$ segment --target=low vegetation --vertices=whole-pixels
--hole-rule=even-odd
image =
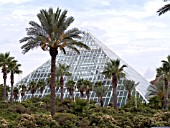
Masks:
[[[10,103],[4,102],[0,102],[0,128],[33,128],[37,127],[46,128],[144,128],[148,128],[156,126],[170,126],[170,112],[164,109],[154,108],[152,104],[144,104],[138,101],[138,106],[136,109],[133,96],[126,105],[116,111],[113,107],[109,106],[105,107],[96,106],[94,102],[88,102],[87,100],[77,99],[74,101],[70,99],[65,99],[60,103],[58,97],[56,100],[56,112],[54,118],[51,117],[50,112],[50,97],[49,95],[42,98],[32,98],[27,100],[20,103],[15,101],[11,106]]]

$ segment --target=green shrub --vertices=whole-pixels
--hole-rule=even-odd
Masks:
[[[7,109],[7,111],[20,114],[27,113],[29,113],[29,110],[28,112],[26,107],[25,109],[25,106],[21,104],[17,103],[18,104],[14,104]]]
[[[24,114],[19,118],[18,119],[18,123],[17,127],[22,128],[37,128],[35,127],[42,128],[57,128],[59,127],[58,123],[54,120],[52,119],[50,115],[42,114],[34,114],[30,115],[26,114]]]
[[[77,116],[73,114],[69,113],[56,113],[54,117],[54,118],[59,124],[61,128],[72,128],[76,127],[77,123],[78,125],[79,120]]]

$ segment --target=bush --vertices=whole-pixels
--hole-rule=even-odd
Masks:
[[[29,110],[28,112],[26,107],[25,109],[25,106],[21,104],[17,104],[19,103],[15,104],[14,104],[7,109],[7,111],[20,114],[27,113],[29,113]]]
[[[57,128],[59,127],[58,123],[54,120],[52,119],[50,115],[40,114],[34,114],[30,115],[26,114],[24,114],[19,118],[18,119],[18,123],[17,127],[22,128],[37,128],[35,127],[44,128]]]
[[[1,117],[0,118],[0,128],[8,128],[10,126],[9,122],[5,119]]]
[[[56,113],[54,117],[54,119],[58,122],[61,127],[66,128],[75,128],[79,121],[78,117],[76,115],[69,113]]]

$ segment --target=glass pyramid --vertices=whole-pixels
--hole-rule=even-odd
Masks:
[[[103,70],[106,63],[111,59],[119,59],[121,63],[122,64],[120,65],[125,64],[129,67],[125,68],[125,70],[126,75],[127,79],[134,80],[136,83],[139,82],[138,86],[134,89],[137,91],[133,91],[132,94],[140,98],[145,102],[149,102],[148,101],[145,97],[145,96],[147,92],[147,88],[150,84],[150,83],[120,58],[108,48],[103,44],[95,37],[91,34],[90,33],[86,33],[82,39],[84,43],[88,45],[91,49],[92,50],[88,50],[80,49],[80,54],[78,54],[73,51],[67,51],[67,54],[59,53],[57,56],[56,60],[56,64],[60,63],[62,64],[64,63],[70,66],[70,71],[72,74],[71,78],[75,81],[82,79],[89,80],[94,83],[97,81],[103,81],[104,85],[108,88],[108,91],[104,94],[103,99],[104,105],[106,106],[110,104],[108,103],[112,103],[112,86],[111,79],[108,79],[103,75],[101,73]],[[30,81],[37,81],[41,79],[47,80],[50,72],[50,60],[35,70],[19,82],[17,85],[18,87],[21,83],[27,85],[28,85]],[[117,91],[118,101],[118,105],[119,107],[127,103],[127,92],[124,88],[123,83],[123,79],[125,78],[121,78],[118,82]],[[98,102],[98,99],[95,93],[96,92],[91,91],[90,96],[90,100],[94,100]],[[43,96],[49,94],[50,90],[48,86],[47,85],[43,93]],[[64,98],[68,98],[69,94],[65,86],[64,87]],[[31,97],[31,93],[27,92],[25,96],[22,100],[24,100]],[[75,90],[74,95],[76,97],[80,97],[80,92],[76,91]],[[70,78],[70,77],[65,76],[64,79],[65,84]],[[56,96],[60,96],[60,87],[56,92]],[[35,96],[39,96],[41,92],[37,91],[34,95]],[[86,98],[86,95],[83,97]]]

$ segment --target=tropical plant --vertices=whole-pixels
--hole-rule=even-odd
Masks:
[[[150,98],[155,97],[157,96],[160,100],[163,108],[164,104],[165,96],[164,86],[164,82],[165,81],[161,80],[159,81],[154,85],[150,85],[150,87],[148,89],[148,94]]]
[[[170,11],[170,3],[165,5],[159,9],[158,10],[157,12],[159,16],[169,11]],[[169,0],[164,0],[162,1],[167,2]]]
[[[7,100],[6,95],[6,82],[8,70],[7,69],[9,64],[13,61],[14,57],[12,57],[10,56],[10,52],[5,52],[7,53],[0,53],[0,67],[2,67],[2,70],[4,83],[3,86],[4,84],[3,89],[3,101],[6,101]]]
[[[161,61],[162,63],[162,67],[157,68],[157,76],[161,78],[163,80],[164,80],[165,95],[165,108],[168,109],[168,89],[170,78],[170,55],[168,55],[167,58],[167,60],[163,60]]]
[[[103,96],[106,91],[107,91],[107,87],[105,85],[104,87],[102,81],[97,81],[95,84],[94,88],[94,92],[95,92],[98,98],[98,100],[101,106],[103,106]]]
[[[15,101],[17,100],[19,96],[18,97],[19,93],[19,89],[16,87],[14,87],[13,93]]]
[[[54,12],[52,8],[48,8],[50,9],[48,11],[43,9],[37,14],[37,16],[40,22],[40,25],[33,21],[28,22],[31,26],[32,27],[26,29],[27,33],[28,36],[20,40],[20,43],[27,42],[20,48],[22,49],[24,54],[28,52],[28,51],[32,49],[40,46],[44,51],[49,51],[51,58],[51,85],[50,83],[51,89],[51,116],[54,117],[55,113],[55,87],[56,67],[56,57],[58,53],[58,49],[64,52],[65,55],[66,53],[65,47],[66,49],[66,47],[75,51],[78,53],[80,53],[78,49],[78,47],[83,47],[81,48],[89,49],[89,47],[81,42],[80,40],[82,36],[83,32],[76,28],[69,30],[68,31],[68,27],[73,23],[74,19],[73,17],[67,17],[67,10],[61,11],[61,9],[57,8],[58,9]]]
[[[135,83],[135,81],[126,79],[123,81],[123,84],[126,91],[127,89],[128,95],[128,99],[132,98],[131,97],[131,93],[134,88],[135,90],[135,87],[140,83]]]
[[[42,94],[45,88],[46,84],[46,82],[42,79],[40,79],[37,84],[37,88],[39,88],[41,96],[42,98]]]
[[[125,67],[128,67],[125,65],[120,66],[120,60],[118,59],[114,60],[110,60],[110,62],[106,63],[106,67],[105,65],[104,70],[102,73],[103,74],[107,77],[112,79],[112,80],[113,96],[112,94],[113,98],[113,105],[116,111],[117,109],[117,85],[118,81],[121,77],[125,77],[125,73],[123,71]]]
[[[59,79],[60,89],[61,93],[60,102],[64,101],[63,100],[64,92],[63,93],[64,89],[63,91],[64,87],[64,76],[71,76],[71,73],[69,71],[70,66],[69,66],[65,64],[60,64],[60,62],[56,69],[57,74],[58,72],[57,76]]]
[[[23,72],[19,69],[21,65],[22,64],[17,64],[17,61],[16,60],[12,62],[8,65],[8,69],[11,75],[10,74],[11,84],[11,89],[10,100],[10,104],[14,103],[13,102],[13,92],[14,78],[14,74],[20,74]]]
[[[36,93],[37,87],[37,83],[35,81],[31,81],[28,86],[29,86],[28,89],[28,91],[30,91],[32,95],[33,98],[34,96],[35,91]]]
[[[19,89],[21,89],[21,98],[22,100],[25,95],[26,90],[27,92],[27,86],[26,88],[25,84],[21,84],[20,86],[19,84]]]
[[[70,97],[74,96],[73,95],[73,93],[75,89],[75,84],[76,82],[72,80],[68,80],[70,81],[67,81],[66,85],[67,89],[69,92]]]
[[[84,80],[83,83],[83,85],[86,90],[87,101],[88,100],[89,100],[90,91],[92,90],[92,82],[88,80]]]
[[[84,96],[84,86],[83,82],[84,80],[83,79],[79,79],[76,84],[77,87],[80,92],[81,97],[83,98]]]

